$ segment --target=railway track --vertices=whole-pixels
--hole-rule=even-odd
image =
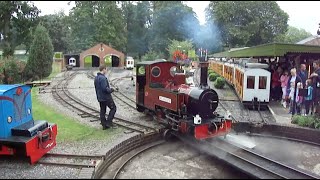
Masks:
[[[265,179],[301,179],[319,179],[319,176],[306,171],[289,166],[278,161],[273,160],[256,152],[240,146],[237,146],[226,141],[216,138],[212,140],[197,141],[189,137],[176,135],[179,139],[188,144],[192,146],[196,147],[200,150],[217,158],[240,170],[254,178]]]
[[[82,101],[75,97],[68,91],[67,86],[70,80],[71,82],[72,78],[74,78],[77,72],[71,74],[70,75],[71,71],[69,71],[69,74],[65,76],[67,77],[56,84],[58,85],[54,86],[54,87],[52,92],[55,99],[60,102],[60,103],[78,111],[80,116],[83,118],[90,117],[91,117],[95,119],[90,122],[99,121],[100,114],[99,116],[100,112],[94,108],[82,102]],[[124,119],[123,117],[115,116],[114,119],[113,123],[119,126],[136,132],[143,133],[151,131],[157,131],[159,130],[148,126],[133,122],[129,120]]]
[[[47,153],[42,159],[36,163],[41,164],[48,165],[63,166],[75,168],[95,168],[104,160],[105,156],[103,155],[81,155],[71,154],[51,153]]]
[[[106,153],[105,160],[96,170],[92,178],[97,179],[101,178],[116,179],[121,171],[129,161],[138,155],[145,151],[162,144],[166,142],[163,140],[160,132],[153,132],[155,133],[144,134],[140,134],[130,138],[124,141],[117,145]]]

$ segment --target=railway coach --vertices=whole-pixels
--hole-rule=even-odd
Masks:
[[[267,64],[252,62],[248,59],[241,59],[236,63],[230,62],[232,61],[226,62],[221,62],[211,59],[210,64],[211,69],[213,70],[221,76],[224,77],[229,84],[234,87],[236,93],[243,105],[251,109],[259,109],[263,108],[263,109],[267,108],[269,101],[270,92],[271,74],[268,70],[268,66]]]

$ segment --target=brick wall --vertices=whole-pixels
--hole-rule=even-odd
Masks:
[[[89,55],[95,55],[99,57],[100,59],[100,64],[103,64],[105,56],[110,55],[114,55],[118,57],[119,57],[120,63],[119,62],[119,67],[123,67],[124,66],[124,62],[125,56],[123,53],[116,50],[104,44],[102,44],[102,46],[103,50],[101,52],[101,42],[93,47],[85,51],[80,54],[80,67],[84,67],[84,58]]]

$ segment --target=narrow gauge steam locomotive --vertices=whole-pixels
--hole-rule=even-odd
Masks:
[[[36,163],[40,158],[54,147],[56,146],[57,125],[49,123],[43,120],[34,121],[32,114],[31,87],[27,85],[0,85],[0,155],[5,155],[21,157],[27,157],[30,161],[31,164]]]
[[[216,136],[225,135],[231,130],[232,121],[230,115],[222,116],[215,111],[218,106],[218,101],[219,99],[217,93],[207,85],[207,78],[208,62],[200,62],[201,74],[200,87],[192,87],[186,84],[186,77],[184,73],[179,73],[179,65],[174,62],[169,62],[158,60],[155,61],[147,61],[138,63],[136,70],[136,107],[139,112],[142,112],[146,110],[156,115],[158,121],[163,124],[168,128],[165,132],[175,131],[184,134],[190,134],[197,139],[204,139]]]

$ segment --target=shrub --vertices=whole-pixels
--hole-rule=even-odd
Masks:
[[[219,77],[219,75],[213,72],[214,73],[210,73],[209,75],[209,79],[210,81],[214,81],[218,78],[216,77]]]
[[[216,73],[211,69],[208,69],[208,75],[212,73]]]
[[[0,71],[1,76],[0,74],[1,83],[8,84],[12,84],[19,83],[21,82],[22,74],[23,70],[25,66],[25,62],[17,61],[19,60],[14,59],[10,56],[9,58],[5,59],[5,61]]]
[[[223,77],[219,77],[215,80],[214,84],[215,88],[222,89],[224,87],[225,83],[225,79],[221,78]]]
[[[320,121],[319,117],[313,116],[304,116],[296,115],[294,116],[293,117],[291,123],[296,124],[303,127],[315,128],[320,129]]]
[[[63,57],[62,54],[62,52],[55,52],[54,54],[54,58],[55,58],[59,59]]]

